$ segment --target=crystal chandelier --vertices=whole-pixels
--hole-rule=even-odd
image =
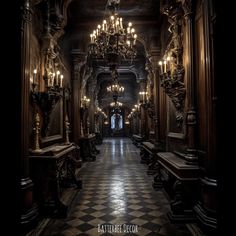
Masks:
[[[109,17],[103,20],[102,24],[98,24],[97,29],[93,30],[90,36],[89,54],[94,57],[98,58],[102,58],[106,59],[109,65],[117,65],[121,59],[130,59],[131,61],[135,58],[136,54],[135,43],[136,45],[137,34],[135,34],[135,30],[132,26],[132,24],[130,21],[125,29],[123,24],[123,20],[118,14],[119,0],[108,0],[107,7],[109,11]]]

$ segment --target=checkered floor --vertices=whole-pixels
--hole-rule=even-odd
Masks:
[[[152,187],[152,176],[147,176],[146,172],[147,166],[140,163],[139,153],[139,149],[134,146],[129,139],[123,139],[116,138],[112,139],[106,139],[101,146],[98,146],[101,152],[97,157],[96,162],[90,162],[85,164],[80,173],[83,183],[83,188],[76,196],[71,206],[68,218],[64,219],[52,219],[48,224],[40,236],[59,236],[96,235],[137,235],[144,236],[148,235],[183,236],[187,236],[191,235],[185,225],[176,225],[170,224],[166,216],[169,209],[168,201],[162,191],[155,192]]]

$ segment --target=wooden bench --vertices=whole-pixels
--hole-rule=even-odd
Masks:
[[[144,164],[148,164],[148,167],[147,174],[151,175],[156,173],[157,171],[157,152],[162,151],[162,149],[158,144],[158,146],[153,143],[149,141],[144,141],[146,142],[142,142],[140,146],[140,154],[141,160],[140,162]]]
[[[142,142],[144,138],[142,136],[134,134],[132,137],[133,144],[137,146],[138,147],[139,147],[141,142]]]
[[[158,163],[159,169],[158,174],[154,178],[154,184],[155,182],[160,185],[160,181],[165,191],[169,196],[171,200],[170,207],[171,211],[167,214],[171,222],[181,223],[192,222],[197,221],[194,213],[193,208],[198,198],[199,190],[199,180],[200,170],[198,164],[190,164],[186,163],[185,156],[184,154],[180,154],[176,152],[157,152],[158,159]]]

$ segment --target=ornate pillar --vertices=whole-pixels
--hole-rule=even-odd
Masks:
[[[187,124],[188,145],[186,159],[190,164],[195,163],[198,159],[196,151],[196,117],[195,102],[194,95],[195,97],[194,88],[194,52],[193,29],[193,19],[192,4],[192,0],[185,0],[182,4],[184,11],[185,22],[186,38],[186,44],[185,48],[187,53],[186,56],[188,58],[188,62],[186,64],[185,73],[187,80],[187,95],[188,99]]]
[[[95,91],[97,83],[97,82],[96,78],[92,77],[94,76],[92,75],[89,80],[88,82],[89,84],[88,89],[89,87],[88,94],[88,95],[90,99],[90,103],[88,111],[89,121],[89,127],[90,133],[94,133],[95,131],[95,121],[94,117],[95,113]]]
[[[216,13],[213,5],[213,1],[203,1],[202,3],[204,20],[203,26],[204,30],[205,58],[208,58],[205,61],[206,88],[208,96],[206,103],[206,109],[208,117],[206,122],[207,126],[207,143],[206,147],[207,155],[205,156],[204,165],[203,163],[204,172],[200,178],[201,188],[201,194],[200,201],[195,205],[194,209],[196,213],[200,225],[208,232],[213,235],[217,234],[216,229],[220,228],[217,221],[217,215],[220,216],[219,207],[219,199],[218,192],[220,188],[218,188],[217,168],[216,167],[217,163],[220,159],[220,155],[219,148],[223,144],[219,142],[219,138],[216,125],[220,115],[217,109],[219,104],[217,102],[217,95],[215,87],[216,79],[214,63],[215,57],[215,42],[216,32],[214,27],[216,26]],[[188,3],[188,0],[183,3]]]
[[[30,48],[32,19],[32,15],[31,0],[26,0],[22,2],[22,9],[21,42],[21,225],[23,230],[24,230],[33,225],[37,218],[38,214],[38,210],[36,206],[33,202],[33,183],[29,176],[29,161],[28,157],[29,153],[29,108],[30,86]]]
[[[145,141],[148,137],[149,133],[148,128],[148,124],[146,104],[146,99],[145,99],[141,102],[140,111],[141,115],[140,118],[141,122],[140,129],[141,127],[140,133],[142,137],[144,137]],[[146,79],[142,79],[141,81],[140,79],[140,91],[142,92],[146,92],[147,79],[146,81]],[[146,95],[143,96],[146,97]]]
[[[79,139],[81,130],[81,116],[80,112],[81,98],[80,89],[82,81],[81,74],[81,70],[82,66],[86,63],[85,59],[85,55],[84,53],[79,51],[80,50],[74,50],[71,52],[73,64],[72,79],[72,104],[73,108],[72,121],[73,130],[72,128],[73,141],[77,144],[79,143]]]
[[[159,99],[160,90],[159,83],[160,85],[159,78],[158,62],[160,59],[160,52],[158,51],[151,51],[150,61],[152,65],[153,77],[154,77],[153,86],[153,94],[154,112],[154,120],[155,136],[155,140],[156,144],[159,144],[160,140],[160,112],[159,108],[160,104]]]

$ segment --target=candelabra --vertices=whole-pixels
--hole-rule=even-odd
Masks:
[[[81,107],[85,109],[87,109],[89,105],[90,101],[90,99],[85,96],[81,99]]]
[[[46,84],[44,91],[39,91],[39,90],[38,86],[39,82],[37,71],[38,70],[34,69],[32,84],[32,88],[31,95],[33,103],[38,105],[42,112],[43,116],[42,135],[45,136],[47,132],[48,126],[50,122],[50,115],[52,111],[58,102],[63,96],[63,77],[62,73],[60,76],[60,71],[57,71],[57,73],[46,73],[43,77],[45,81],[45,86]]]
[[[109,18],[102,21],[102,25],[98,24],[97,29],[93,30],[93,31],[90,35],[89,54],[93,56],[98,57],[105,58],[110,65],[118,64],[121,59],[134,59],[136,55],[136,51],[135,46],[137,38],[137,34],[135,34],[135,30],[132,26],[132,22],[129,22],[126,30],[123,25],[123,19],[118,14],[119,1],[115,0],[109,0],[107,6],[109,13]]]
[[[160,68],[160,73],[161,85],[164,89],[165,93],[169,96],[173,104],[176,109],[176,119],[178,127],[182,127],[181,126],[183,122],[183,116],[184,102],[186,94],[186,91],[185,86],[183,81],[184,77],[184,72],[185,72],[184,68],[182,64],[176,64],[169,58],[171,57],[167,57],[166,60],[162,61],[159,62]]]
[[[142,92],[139,92],[140,99],[140,103],[143,104],[145,104],[147,102],[147,98],[148,92],[144,91],[140,91]]]

